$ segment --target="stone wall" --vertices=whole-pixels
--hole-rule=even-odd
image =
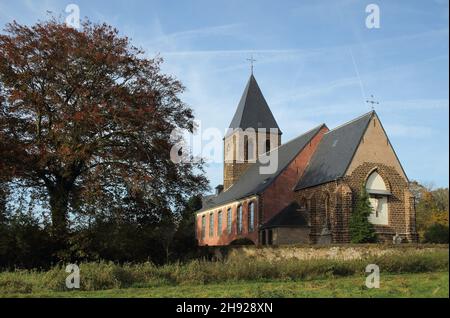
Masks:
[[[342,245],[320,246],[316,245],[310,246],[291,246],[261,247],[243,247],[229,248],[226,254],[229,260],[255,259],[263,259],[269,261],[277,261],[291,259],[305,260],[318,259],[334,259],[341,260],[364,259],[370,257],[377,256],[390,255],[398,253],[402,254],[407,253],[428,254],[431,252],[439,250],[448,250],[448,245],[429,245],[407,244],[400,245],[380,244],[353,244],[349,245]]]
[[[415,224],[415,211],[412,196],[409,190],[408,183],[395,167],[389,166],[380,163],[366,162],[354,169],[351,175],[344,177],[343,182],[349,185],[353,193],[358,193],[365,184],[365,182],[370,174],[375,171],[382,177],[388,189],[392,195],[388,197],[388,225],[374,225],[380,239],[386,241],[392,240],[392,236],[398,233],[404,240],[415,241],[416,237]],[[353,199],[353,203],[355,203],[356,195]]]
[[[415,229],[415,215],[413,199],[409,191],[407,181],[397,171],[394,167],[390,167],[383,164],[366,162],[355,168],[352,173],[337,181],[327,183],[306,189],[296,191],[296,200],[302,207],[305,203],[310,214],[311,228],[310,238],[312,243],[317,243],[326,224],[328,224],[332,237],[332,243],[346,243],[350,242],[348,227],[350,216],[356,202],[357,195],[365,184],[367,178],[372,172],[377,171],[383,179],[388,189],[392,195],[388,197],[388,211],[389,221],[387,225],[374,225],[376,231],[380,241],[391,242],[393,237],[397,232],[405,241],[414,242],[418,241]],[[325,202],[329,202],[326,208]]]

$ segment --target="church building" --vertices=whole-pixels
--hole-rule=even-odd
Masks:
[[[245,242],[261,245],[350,243],[349,220],[359,194],[363,186],[369,194],[372,212],[368,220],[374,224],[378,240],[392,242],[394,236],[401,237],[403,242],[416,242],[414,197],[409,190],[409,181],[376,112],[372,111],[332,129],[322,124],[282,144],[282,133],[261,91],[253,74],[249,79],[228,130],[224,138],[224,172],[223,185],[216,186],[216,193],[203,198],[203,206],[196,214],[196,234],[199,246],[219,246]],[[272,169],[268,169],[268,159],[277,162]]]

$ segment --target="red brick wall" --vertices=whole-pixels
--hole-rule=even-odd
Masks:
[[[205,245],[214,246],[227,245],[236,239],[247,238],[258,244],[258,226],[266,222],[283,208],[291,203],[294,199],[294,188],[323,136],[329,130],[324,126],[310,142],[285,169],[278,177],[264,192],[258,199],[254,198],[255,208],[255,220],[254,231],[248,233],[248,204],[253,200],[248,198],[213,210],[215,219],[213,236],[209,236],[209,210],[206,214],[206,234],[204,239],[201,238],[201,218],[202,214],[197,215],[197,225],[196,229],[197,233],[198,244],[202,246]],[[237,233],[237,208],[239,204],[243,204],[243,229],[242,233]],[[233,212],[232,233],[228,234],[226,230],[227,219],[226,212],[230,206]],[[217,235],[217,215],[219,210],[222,210],[223,216],[221,236]]]
[[[307,165],[315,151],[323,136],[328,131],[328,127],[323,127],[319,132],[303,150],[297,156],[279,176],[264,192],[261,196],[262,206],[262,224],[269,220],[283,208],[285,207],[295,200],[295,194],[293,190],[304,171]]]
[[[207,245],[212,246],[228,245],[233,241],[237,239],[248,239],[252,241],[256,244],[258,240],[258,200],[255,196],[254,198],[249,198],[238,202],[234,202],[206,213],[197,215],[196,229],[198,244],[201,246]],[[250,232],[248,230],[248,207],[251,201],[255,204],[254,215],[254,230]],[[239,204],[242,204],[243,208],[243,212],[242,233],[237,233],[237,209]],[[227,231],[227,212],[228,208],[232,208],[232,225],[230,235]],[[214,229],[212,237],[209,234],[209,216],[212,211],[214,214]],[[203,240],[201,236],[202,222],[202,215],[206,215],[206,220],[205,237]],[[222,229],[219,236],[218,233],[218,213],[221,209],[222,213]]]

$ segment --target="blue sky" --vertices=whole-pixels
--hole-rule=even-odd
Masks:
[[[364,101],[372,93],[380,103],[376,109],[409,178],[428,184],[448,187],[449,173],[449,14],[449,5],[447,0],[422,1],[362,1],[352,0],[320,1],[134,1],[62,1],[0,0],[0,26],[14,19],[21,23],[32,24],[49,16],[47,11],[63,15],[66,5],[73,3],[78,5],[82,16],[97,22],[106,22],[118,28],[122,34],[130,37],[135,45],[145,49],[149,57],[159,54],[165,59],[163,70],[178,77],[187,88],[183,98],[193,109],[204,127],[216,127],[224,130],[230,122],[249,76],[249,65],[246,60],[252,53],[256,61],[254,74],[283,133],[284,142],[323,122],[332,128],[371,110]],[[380,7],[380,29],[367,29],[365,23],[366,15],[365,8],[372,2]],[[222,164],[211,164],[206,168],[213,187],[222,181]]]

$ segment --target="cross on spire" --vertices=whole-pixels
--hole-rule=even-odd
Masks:
[[[246,60],[250,62],[251,70],[251,74],[253,74],[253,70],[254,66],[253,62],[257,61],[253,58],[253,56],[252,54],[250,58],[246,58],[248,59]]]
[[[366,100],[366,103],[371,105],[371,109],[374,110],[374,106],[379,104],[379,102],[375,100],[373,95],[370,95],[370,99]]]

